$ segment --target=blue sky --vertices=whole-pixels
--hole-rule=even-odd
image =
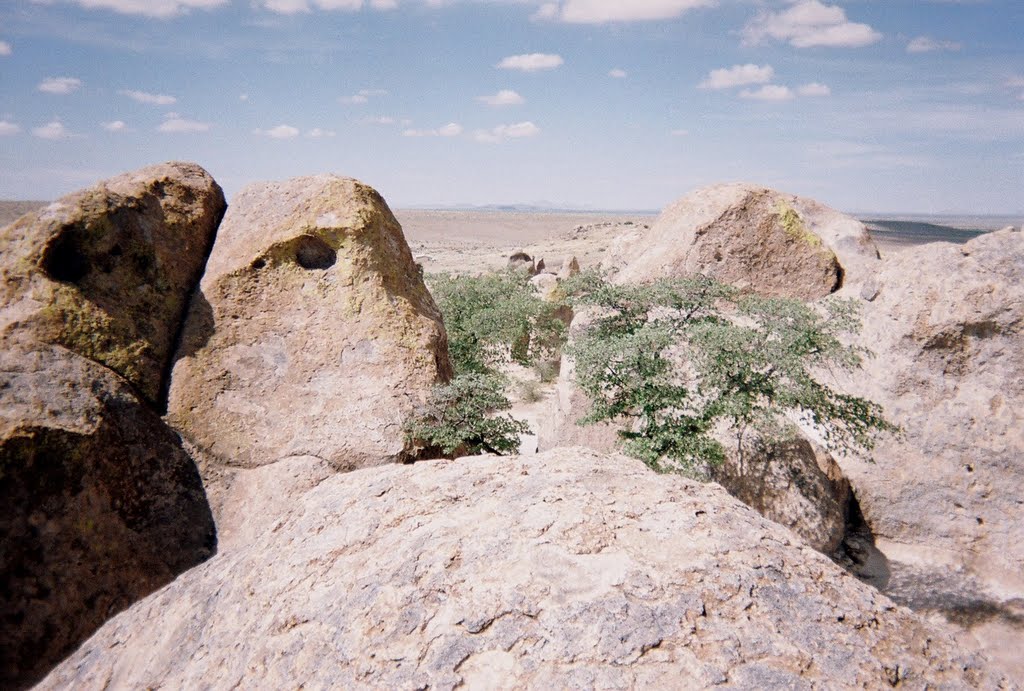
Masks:
[[[50,199],[122,171],[169,159],[195,160],[209,169],[230,195],[249,182],[330,171],[358,177],[381,191],[393,206],[547,202],[557,205],[613,209],[657,209],[701,184],[742,179],[814,197],[844,210],[937,213],[1023,213],[1024,204],[1024,3],[1019,0],[270,0],[6,0],[0,4],[0,199]]]

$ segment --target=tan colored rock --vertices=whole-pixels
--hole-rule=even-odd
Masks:
[[[666,208],[650,230],[638,236],[627,235],[610,248],[611,267],[620,269],[614,280],[621,282],[642,282],[661,277],[703,273],[716,279],[767,295],[815,299],[829,294],[848,283],[864,281],[876,267],[878,254],[863,224],[814,201],[747,184],[729,184],[700,188]]]
[[[713,486],[655,474],[631,459],[566,449],[537,456],[510,458],[483,457],[371,469],[328,477],[290,503],[289,511],[257,538],[217,556],[114,619],[44,680],[39,689],[292,687],[321,688],[706,688],[717,684],[742,689],[789,688],[995,688],[1000,680],[984,670],[984,659],[956,643],[941,626],[925,623]]]
[[[0,336],[6,344],[58,343],[117,372],[135,386],[152,404],[160,401],[173,349],[191,294],[197,284],[225,206],[222,190],[207,172],[195,164],[171,162],[148,167],[112,178],[63,198],[0,230]]]
[[[193,302],[172,377],[168,419],[205,459],[216,465],[255,467],[293,456],[317,456],[341,471],[403,459],[406,448],[402,426],[413,407],[424,401],[431,386],[451,376],[446,337],[439,312],[424,285],[398,223],[378,193],[353,179],[323,175],[249,186],[235,198],[223,222],[198,293]]]
[[[110,617],[212,555],[216,544],[213,520],[196,467],[181,447],[180,440],[120,378],[106,368],[62,348],[41,346],[36,351],[0,348],[0,633],[0,686],[11,688],[34,682]]]
[[[563,261],[557,275],[560,280],[565,280],[574,277],[580,273],[580,266],[576,256],[571,256]]]

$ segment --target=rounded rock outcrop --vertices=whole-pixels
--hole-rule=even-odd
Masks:
[[[150,403],[159,404],[166,384],[165,379],[189,297],[197,284],[225,208],[223,192],[210,175],[195,163],[169,162],[126,173],[66,196],[0,230],[0,305],[0,339],[9,344],[56,343],[112,369],[136,387]]]
[[[614,257],[613,268],[618,268],[616,282],[644,282],[658,277],[700,274],[766,295],[814,299],[833,293],[848,282],[859,282],[871,273],[879,255],[862,224],[813,200],[788,195],[755,185],[736,183],[700,188],[667,207],[648,231],[630,233],[612,246],[607,256]]]
[[[411,410],[425,399],[431,386],[450,377],[447,341],[441,317],[421,277],[399,225],[379,193],[357,181],[329,174],[248,186],[234,198],[222,224],[200,286],[192,304],[172,374],[167,419],[201,455],[219,465],[252,468],[295,456],[319,457],[341,471],[398,460],[406,454],[403,425]]]

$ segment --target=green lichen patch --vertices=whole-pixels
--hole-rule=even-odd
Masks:
[[[814,247],[821,247],[822,243],[821,239],[816,235],[807,229],[802,219],[797,211],[783,201],[779,201],[777,211],[780,224],[787,235],[794,240],[802,242]]]

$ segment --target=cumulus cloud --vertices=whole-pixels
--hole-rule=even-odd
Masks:
[[[49,140],[59,140],[69,137],[70,133],[60,121],[55,119],[55,120],[33,129],[32,134],[39,138]]]
[[[126,130],[127,126],[125,122],[120,120],[116,120],[114,121],[101,123],[101,127],[105,130],[109,132],[121,132]]]
[[[774,68],[769,65],[760,66],[753,64],[737,65],[730,68],[713,69],[709,74],[698,86],[698,88],[718,90],[754,84],[763,84],[772,80],[775,75]]]
[[[827,5],[818,0],[797,0],[787,9],[780,12],[762,11],[746,24],[742,32],[743,42],[747,45],[758,45],[772,39],[787,42],[794,47],[803,48],[822,46],[829,47],[861,47],[875,43],[883,36],[867,24],[852,22],[848,19],[844,9],[835,5]]]
[[[465,129],[460,124],[454,123],[450,123],[437,129],[415,129],[411,128],[403,131],[402,135],[406,137],[455,137],[461,135]]]
[[[618,68],[613,68],[608,72],[608,76],[612,78],[619,79],[624,79],[629,75],[624,69]]]
[[[797,93],[801,96],[816,97],[831,96],[831,90],[829,86],[815,82],[813,83],[806,84],[797,88]]]
[[[766,101],[781,101],[790,100],[795,97],[793,92],[788,86],[774,85],[765,85],[756,90],[744,89],[739,94],[741,98]]]
[[[117,93],[128,97],[140,103],[165,106],[174,104],[178,101],[176,97],[164,94],[157,94],[136,90],[122,90]]]
[[[715,0],[631,0],[627,2],[623,0],[563,0],[559,2],[548,2],[541,5],[532,17],[537,20],[555,20],[569,23],[590,24],[660,20],[676,18],[691,9],[716,5]]]
[[[495,94],[477,97],[477,100],[490,106],[495,107],[518,105],[524,104],[525,100],[522,96],[513,90],[504,89],[499,91]]]
[[[0,136],[7,136],[19,133],[22,130],[18,124],[5,120],[0,120]]]
[[[913,54],[941,51],[957,52],[961,50],[962,44],[958,42],[942,40],[938,40],[925,36],[920,36],[909,41],[906,48],[907,52]]]
[[[336,10],[352,12],[360,10],[366,5],[376,10],[388,10],[395,9],[398,5],[397,0],[370,0],[365,3],[361,0],[263,0],[259,4],[269,11],[286,15],[309,12],[314,9],[327,10]],[[427,4],[437,4],[432,1]]]
[[[253,130],[253,134],[278,139],[287,139],[296,137],[300,134],[300,130],[292,126],[285,124],[281,124],[272,128],[265,130],[257,128]]]
[[[158,126],[157,131],[164,133],[200,133],[209,131],[211,128],[211,124],[187,119],[176,113],[168,113],[165,117],[165,121]]]
[[[8,42],[4,41],[0,41],[0,56],[7,56],[11,55],[13,51],[11,46]]]
[[[517,70],[527,72],[531,72],[554,69],[564,64],[564,60],[560,55],[552,54],[533,53],[509,56],[502,59],[495,67],[502,69]]]
[[[67,95],[82,87],[83,83],[80,79],[71,77],[48,77],[41,82],[37,87],[38,90],[45,93],[60,95]]]
[[[208,10],[228,4],[230,0],[69,0],[87,9],[103,9],[125,14],[133,14],[165,19],[183,15],[194,9],[201,9]]]
[[[328,138],[336,136],[336,132],[319,128],[315,128],[307,132],[307,136],[311,138]]]
[[[537,136],[542,130],[532,122],[528,121],[519,123],[506,125],[500,125],[489,130],[476,130],[473,135],[475,140],[484,143],[496,143],[510,139],[527,138]]]
[[[357,105],[366,104],[373,97],[387,95],[388,91],[380,89],[363,89],[358,92],[350,96],[346,96],[339,98],[340,103]]]

